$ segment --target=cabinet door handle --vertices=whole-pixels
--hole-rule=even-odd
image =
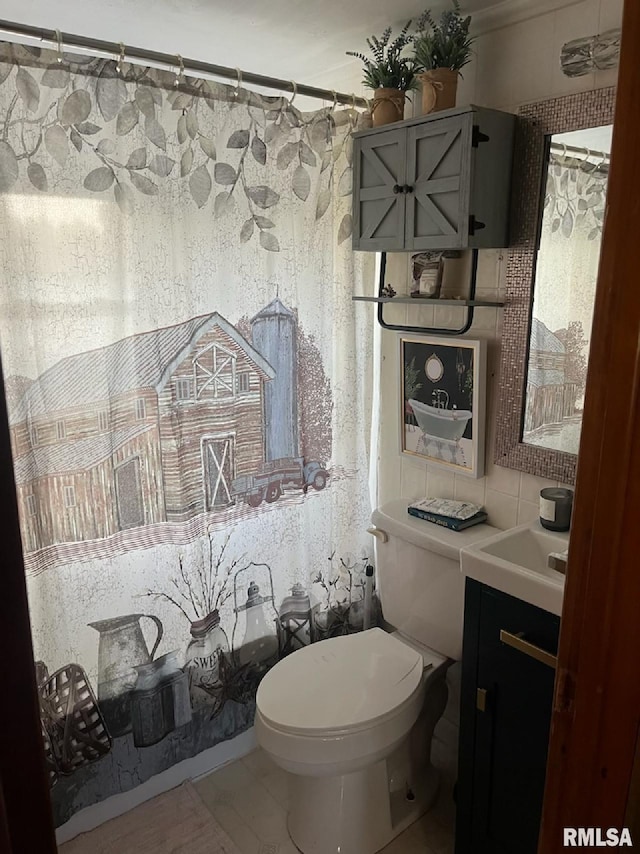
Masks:
[[[394,194],[398,194],[403,192],[403,188],[400,184],[395,184],[393,188],[393,192]]]
[[[505,630],[500,630],[500,641],[505,644],[517,650],[554,669],[557,667],[557,656],[556,656],[525,640],[522,632],[515,634],[508,632]]]
[[[404,185],[403,189],[404,193],[413,193],[414,189],[414,187],[409,185]]]

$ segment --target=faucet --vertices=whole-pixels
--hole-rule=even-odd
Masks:
[[[566,575],[568,556],[568,550],[561,553],[553,552],[548,555],[547,564],[548,568],[553,569],[565,575]]]
[[[446,390],[440,389],[435,389],[432,394],[432,403],[434,407],[441,409],[447,409],[449,402],[449,396]]]

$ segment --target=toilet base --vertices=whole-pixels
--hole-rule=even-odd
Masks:
[[[363,770],[337,777],[318,777],[295,775],[289,777],[290,804],[288,822],[289,833],[293,842],[303,854],[376,854],[431,807],[436,798],[439,785],[439,772],[431,765],[423,768],[418,781],[409,792],[404,788],[389,792],[389,760],[382,760]]]

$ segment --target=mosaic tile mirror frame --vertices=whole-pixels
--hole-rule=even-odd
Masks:
[[[552,135],[614,123],[615,88],[609,87],[525,105],[520,108],[517,134],[512,209],[512,237],[506,276],[506,304],[504,309],[501,357],[500,388],[495,451],[495,464],[571,484],[575,482],[578,455],[522,442],[535,279],[542,206],[545,197],[542,185],[548,148],[547,139]]]

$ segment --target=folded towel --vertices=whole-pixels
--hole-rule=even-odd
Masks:
[[[483,511],[482,505],[477,505],[467,502],[438,498],[432,498],[429,497],[412,503],[408,507],[418,510],[436,515],[464,521]]]

